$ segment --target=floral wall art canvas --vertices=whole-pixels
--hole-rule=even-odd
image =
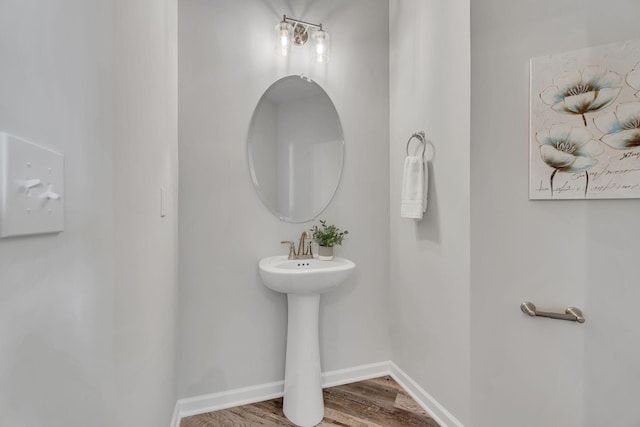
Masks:
[[[640,197],[640,39],[625,42],[540,57],[531,59],[530,134],[530,199],[603,199]]]

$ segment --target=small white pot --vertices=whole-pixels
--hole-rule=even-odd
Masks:
[[[321,260],[332,260],[333,256],[333,249],[335,248],[331,247],[319,246],[318,254],[318,258]]]

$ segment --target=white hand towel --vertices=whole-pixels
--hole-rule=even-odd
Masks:
[[[425,166],[422,158],[414,156],[407,156],[405,160],[403,177],[401,207],[401,217],[421,220],[427,206],[427,186]]]
[[[423,173],[424,177],[423,198],[423,213],[427,211],[428,195],[428,162],[427,162],[423,160]]]

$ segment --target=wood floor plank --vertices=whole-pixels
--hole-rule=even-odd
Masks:
[[[395,403],[394,401],[394,407],[398,409],[402,409],[416,414],[425,416],[429,416],[429,414],[409,396],[405,392],[401,392],[396,395]]]
[[[403,388],[389,376],[384,376],[368,380],[367,382],[375,385],[389,391],[391,393],[396,393],[405,392]]]
[[[390,376],[386,376],[365,381],[328,388],[323,391],[325,406],[325,417],[317,427],[440,427]],[[251,404],[184,418],[179,427],[296,427],[284,415],[282,409],[282,398]]]
[[[353,427],[387,427],[376,424],[369,420],[365,420],[344,413],[329,407],[325,407],[325,416],[323,421],[318,425],[322,427],[334,426]]]

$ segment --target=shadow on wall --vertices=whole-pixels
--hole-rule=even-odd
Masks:
[[[316,21],[320,22],[331,21],[335,17],[339,17],[344,15],[344,9],[350,6],[348,3],[336,7],[331,11],[326,11],[326,5],[322,5],[318,8],[324,11],[322,14],[315,14],[313,8],[314,2],[297,2],[290,0],[263,0],[262,3],[275,15],[273,16],[282,19],[282,14],[292,14],[291,17],[297,19]],[[274,21],[274,27],[278,23]]]
[[[313,3],[309,2],[296,3],[296,2],[289,0],[267,0],[262,2],[278,19],[282,19],[283,14],[291,15],[290,17],[297,19],[323,22],[330,20],[332,16],[340,16],[339,9],[343,9],[343,7],[337,7],[332,11],[327,13],[326,11],[321,15],[314,15],[311,18],[313,11],[311,7]],[[277,23],[278,22],[274,21],[274,28]],[[321,8],[325,8],[324,4]],[[301,5],[303,8],[299,9]]]

